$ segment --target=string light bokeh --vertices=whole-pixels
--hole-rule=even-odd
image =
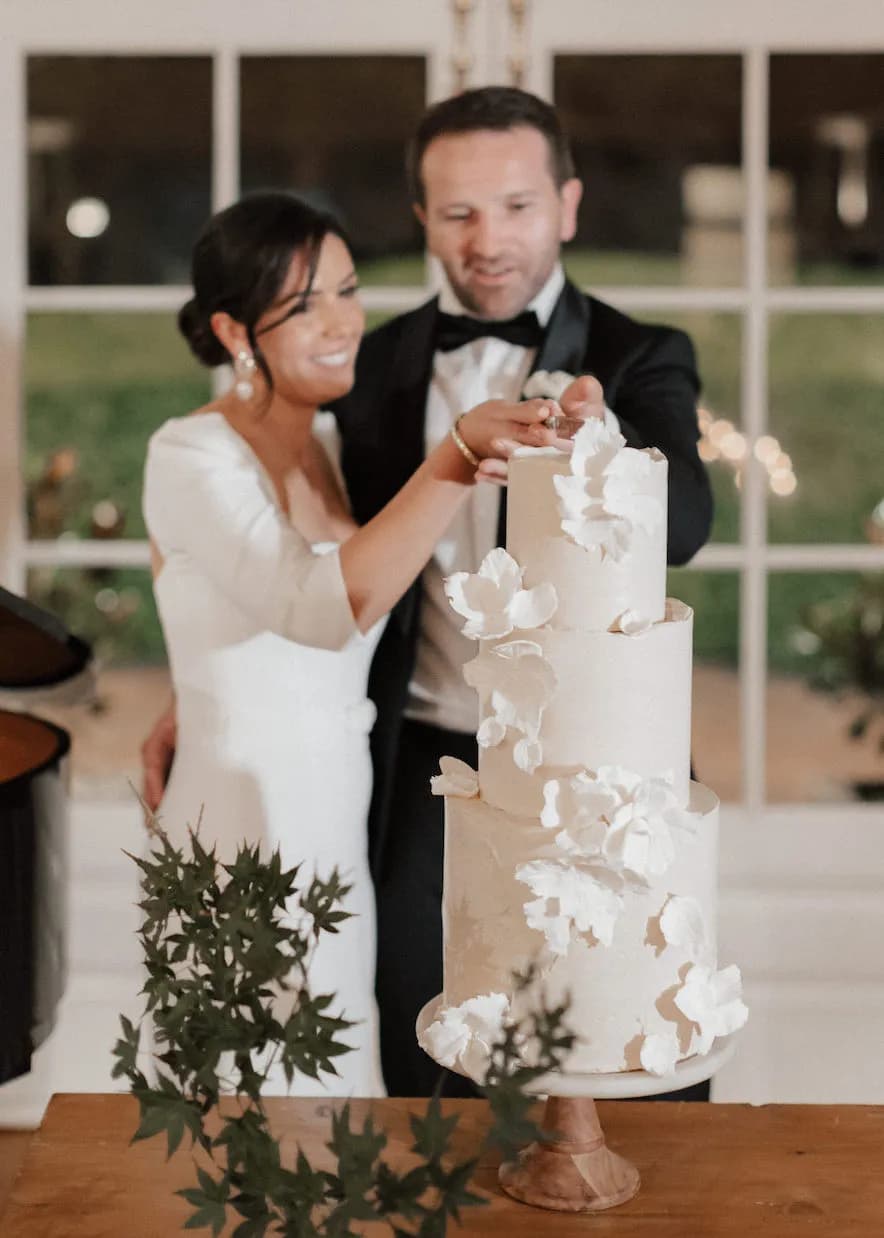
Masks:
[[[698,416],[701,438],[698,449],[701,458],[705,463],[722,462],[733,468],[736,487],[741,488],[743,472],[750,449],[749,439],[726,418],[718,418],[709,410],[701,407],[698,411]],[[769,489],[776,497],[790,497],[797,490],[797,479],[791,458],[774,436],[768,434],[758,437],[751,452],[767,472]]]

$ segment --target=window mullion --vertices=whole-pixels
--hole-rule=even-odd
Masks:
[[[212,188],[212,209],[216,212],[236,200],[239,194],[240,172],[240,143],[239,58],[233,46],[225,45],[216,51],[213,63]]]
[[[4,188],[0,198],[0,580],[13,591],[22,592],[24,587],[24,559],[23,476],[21,359],[24,346],[24,318],[22,291],[26,283],[25,160],[25,100],[24,57],[15,36],[0,40],[0,147],[4,152]]]
[[[745,281],[749,294],[743,334],[743,371],[742,414],[743,430],[750,444],[766,430],[768,319],[764,296],[767,284],[768,54],[765,48],[753,47],[744,56],[743,116],[742,129],[745,194]],[[744,801],[749,812],[759,811],[765,798],[767,621],[767,581],[764,554],[766,534],[766,487],[763,471],[750,452],[743,478],[743,501],[741,511],[741,539],[747,551],[741,589],[740,660],[742,709],[741,727]]]

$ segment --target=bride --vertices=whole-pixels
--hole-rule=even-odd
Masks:
[[[327,875],[336,865],[353,888],[344,905],[353,915],[335,936],[323,935],[310,975],[316,992],[336,992],[342,1012],[359,1023],[347,1035],[356,1051],[339,1058],[340,1078],[326,1077],[322,1085],[298,1078],[298,1092],[382,1095],[374,1022],[374,911],[367,862],[366,821],[371,785],[368,737],[375,711],[366,696],[368,670],[386,615],[426,564],[436,543],[476,482],[476,461],[505,453],[508,441],[541,446],[552,437],[540,424],[553,410],[541,399],[513,405],[491,400],[467,412],[386,507],[361,529],[351,517],[336,457],[333,418],[316,410],[350,390],[364,321],[351,255],[335,221],[289,195],[270,193],[248,197],[212,217],[195,246],[192,266],[194,297],[179,314],[179,325],[197,358],[209,367],[233,362],[235,383],[225,395],[193,413],[167,422],[149,440],[143,506],[151,542],[155,595],[166,641],[177,707],[177,753],[160,809],[163,827],[178,846],[203,812],[200,839],[231,860],[241,840],[281,849],[283,863]]]

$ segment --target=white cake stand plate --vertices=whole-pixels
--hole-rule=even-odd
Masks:
[[[499,1182],[507,1193],[521,1202],[549,1209],[572,1212],[595,1212],[611,1208],[630,1200],[640,1188],[639,1173],[633,1164],[607,1147],[594,1100],[650,1096],[691,1086],[711,1078],[733,1054],[733,1036],[716,1040],[708,1054],[681,1061],[669,1075],[656,1076],[642,1070],[605,1074],[556,1073],[540,1077],[529,1086],[532,1093],[547,1097],[542,1127],[556,1134],[551,1141],[531,1144],[519,1153],[517,1160],[500,1165]],[[418,1016],[416,1030],[420,1037],[435,1019],[442,1006],[441,994],[425,1005]]]

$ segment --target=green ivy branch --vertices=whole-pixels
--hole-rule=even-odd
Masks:
[[[143,1010],[138,1026],[122,1015],[122,1034],[114,1049],[114,1077],[125,1078],[141,1109],[134,1141],[165,1134],[169,1157],[177,1151],[185,1135],[204,1154],[196,1169],[197,1184],[179,1192],[194,1209],[183,1228],[221,1232],[231,1211],[238,1220],[234,1237],[355,1238],[354,1223],[384,1221],[397,1238],[444,1238],[449,1220],[486,1201],[469,1189],[477,1158],[450,1163],[456,1116],[444,1116],[437,1096],[429,1101],[423,1114],[410,1116],[416,1166],[400,1174],[384,1159],[387,1137],[370,1116],[356,1124],[348,1103],[332,1116],[328,1147],[334,1159],[335,1171],[316,1169],[300,1149],[293,1165],[282,1164],[279,1144],[271,1131],[261,1091],[273,1068],[281,1068],[289,1085],[298,1073],[317,1079],[320,1071],[336,1075],[335,1060],[350,1049],[343,1038],[353,1023],[333,1012],[334,994],[312,994],[309,983],[310,963],[322,933],[334,934],[350,915],[340,907],[349,889],[336,873],[298,888],[298,868],[284,869],[278,851],[263,861],[257,847],[242,846],[232,864],[224,864],[192,834],[189,858],[154,824],[155,847],[148,858],[132,857],[141,869],[143,923],[139,933],[146,972]],[[493,1116],[489,1138],[509,1155],[526,1141],[547,1137],[530,1118],[531,1099],[525,1086],[560,1066],[574,1039],[564,1026],[565,1005],[548,1009],[542,1004],[537,1011],[506,1026],[492,1052],[485,1090]],[[139,1066],[141,1024],[148,1019],[152,1026],[155,1055],[151,1081]],[[522,990],[536,984],[532,970],[516,978]],[[218,1105],[223,1092],[236,1094],[223,1108]]]

